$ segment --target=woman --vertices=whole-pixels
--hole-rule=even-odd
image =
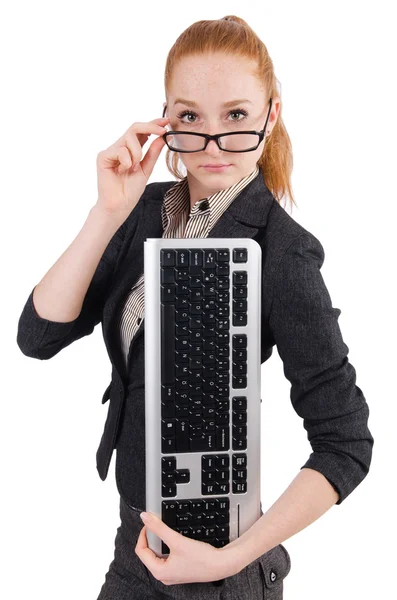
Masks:
[[[242,19],[227,16],[219,21],[198,21],[181,34],[168,55],[165,76],[164,117],[147,123],[134,123],[120,139],[98,155],[98,199],[78,237],[31,293],[21,315],[17,341],[24,354],[46,360],[74,341],[89,333],[102,320],[104,337],[112,365],[112,381],[103,396],[103,403],[110,399],[108,416],[97,455],[97,468],[102,479],[106,478],[113,449],[117,448],[116,476],[120,499],[121,522],[115,541],[115,555],[97,600],[164,598],[282,599],[283,582],[290,569],[290,557],[282,542],[312,523],[335,504],[339,504],[363,481],[370,467],[373,439],[367,425],[369,409],[361,390],[355,384],[355,371],[349,360],[337,321],[341,310],[334,308],[320,273],[325,253],[317,238],[293,220],[278,204],[286,193],[292,199],[290,183],[292,156],[289,138],[281,117],[281,106],[273,64],[263,43]],[[276,344],[291,386],[291,402],[303,420],[313,452],[285,492],[245,534],[221,548],[183,536],[165,525],[157,516],[144,521],[145,487],[144,341],[143,242],[147,237],[251,237],[261,244],[263,259],[262,290],[262,363],[269,358]],[[167,166],[178,181],[147,183],[164,144],[168,143]],[[158,535],[171,550],[168,559],[159,558],[147,547],[146,528]],[[142,147],[151,133],[158,136],[143,158]],[[236,134],[247,130],[255,133],[217,138],[216,134]],[[181,137],[180,132],[194,132],[206,135]],[[182,162],[188,175],[178,170]]]

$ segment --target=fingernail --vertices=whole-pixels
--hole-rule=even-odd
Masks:
[[[141,512],[140,515],[141,518],[144,522],[149,521],[150,517],[147,512]]]

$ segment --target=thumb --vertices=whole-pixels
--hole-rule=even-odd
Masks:
[[[155,139],[146,152],[145,156],[141,162],[141,166],[147,178],[150,176],[153,170],[155,164],[163,148],[166,144],[164,139],[160,136]]]
[[[158,517],[152,513],[146,512],[142,512],[140,515],[142,520],[148,529],[151,531],[167,544],[170,548],[179,538],[180,534],[168,526]]]

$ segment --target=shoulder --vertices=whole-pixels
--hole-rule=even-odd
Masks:
[[[295,220],[277,201],[275,201],[270,212],[266,228],[265,245],[264,251],[265,251],[266,260],[271,264],[272,270],[277,270],[280,265],[281,261],[287,262],[297,260],[302,253],[304,252],[316,259],[320,267],[325,259],[325,254],[323,246],[317,236]]]
[[[161,205],[165,192],[177,182],[173,181],[165,181],[163,182],[152,182],[147,184],[138,202],[120,228],[120,232],[128,239],[132,236],[136,229],[136,227],[143,215],[144,207],[155,204]]]
[[[277,201],[275,201],[270,212],[267,227],[267,236],[269,243],[279,255],[283,256],[290,246],[300,238],[302,242],[310,243],[316,246],[321,245],[320,241],[315,234],[296,221]]]
[[[325,252],[322,244],[316,235],[300,224],[292,217],[286,211],[276,200],[270,212],[266,228],[266,234],[262,246],[262,267],[265,314],[269,315],[275,294],[284,294],[287,289],[291,292],[305,285],[305,280],[309,280],[322,267],[325,257]]]
[[[146,185],[146,187],[142,195],[141,199],[145,203],[153,202],[154,203],[160,203],[164,200],[164,195],[171,187],[177,183],[176,179],[169,181],[152,182]]]

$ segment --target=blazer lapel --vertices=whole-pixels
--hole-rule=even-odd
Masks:
[[[113,290],[107,301],[104,311],[103,326],[104,339],[110,357],[119,374],[126,375],[120,340],[120,334],[117,319],[118,313],[130,290],[144,270],[144,241],[149,238],[161,238],[163,234],[161,218],[161,204],[165,192],[174,185],[175,181],[164,183],[159,197],[145,200],[143,207],[143,214],[139,221],[134,238],[113,283]],[[268,215],[274,202],[277,202],[265,184],[261,168],[256,178],[249,183],[231,203],[212,228],[207,237],[212,238],[249,238],[256,239],[260,244],[265,232]],[[132,341],[142,332],[145,324],[143,320]]]
[[[104,307],[103,322],[103,335],[109,356],[118,373],[125,375],[125,363],[120,342],[120,335],[118,319],[119,312],[131,288],[143,272],[144,268],[144,242],[148,237],[160,238],[163,232],[160,209],[161,203],[149,199],[142,204],[143,213],[138,223],[134,237],[126,255],[122,260],[120,268],[116,273],[113,282],[113,288]],[[141,332],[137,330],[133,339]]]

